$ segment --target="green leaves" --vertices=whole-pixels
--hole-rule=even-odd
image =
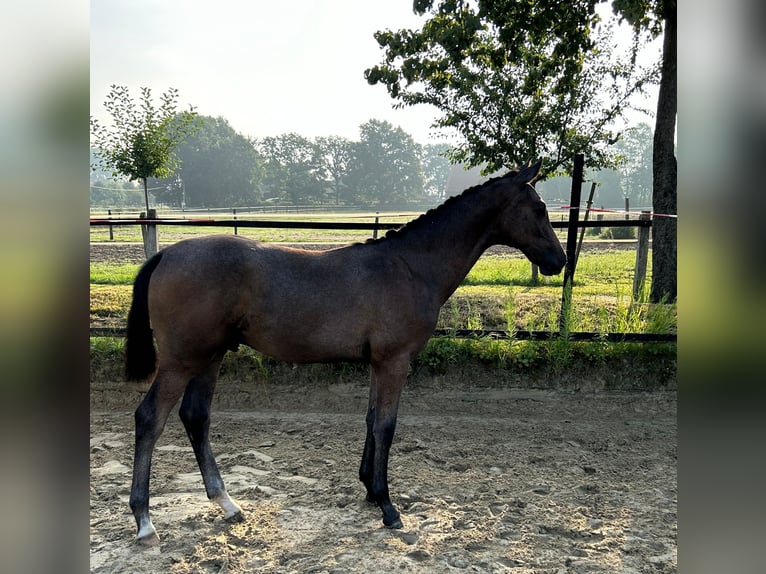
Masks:
[[[630,97],[657,77],[652,71],[636,68],[634,60],[627,62],[613,53],[610,26],[596,27],[599,19],[594,10],[598,0],[553,1],[487,0],[475,3],[452,0],[414,2],[414,12],[430,15],[421,30],[379,31],[375,36],[384,51],[383,61],[365,72],[368,83],[385,85],[391,97],[402,105],[431,104],[443,113],[433,127],[455,129],[462,139],[449,154],[451,159],[484,166],[489,171],[515,167],[530,157],[546,156],[546,169],[550,174],[569,163],[574,153],[584,153],[589,166],[602,167],[615,163],[609,144],[615,137],[608,126],[628,108]]]
[[[127,87],[113,85],[103,106],[112,118],[112,126],[106,127],[94,118],[90,119],[91,135],[98,154],[94,171],[98,165],[111,171],[114,177],[121,175],[132,181],[168,177],[177,169],[179,162],[173,151],[184,139],[196,129],[196,113],[193,108],[177,114],[178,90],[171,88],[161,96],[161,105],[155,109],[150,88],[142,87],[139,105],[132,99]],[[149,210],[148,193],[145,198],[147,211]]]
[[[421,198],[424,186],[423,175],[420,158],[422,150],[409,134],[385,121],[371,120],[360,126],[360,140],[354,144],[353,150],[354,162],[351,166],[346,180],[351,201],[368,202],[380,206],[403,206],[412,201],[416,201]]]

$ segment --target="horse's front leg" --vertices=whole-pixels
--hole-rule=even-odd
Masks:
[[[368,412],[368,432],[360,475],[367,488],[369,500],[376,502],[382,510],[384,525],[389,528],[402,528],[401,516],[390,500],[387,471],[390,448],[394,437],[400,396],[406,380],[409,363],[408,359],[372,364],[372,378],[371,403]]]
[[[370,386],[370,395],[366,419],[366,435],[363,453],[359,471],[359,477],[365,486],[367,493],[366,499],[370,502],[376,502],[372,492],[374,455],[375,449],[375,441],[373,431],[376,410],[375,405],[376,398],[375,391],[374,376]]]
[[[229,522],[240,522],[244,520],[241,507],[228,495],[214,456],[209,440],[210,409],[223,353],[204,372],[192,379],[185,391],[179,414],[186,430],[195,454],[203,480],[208,498],[220,505],[224,512],[224,519]]]

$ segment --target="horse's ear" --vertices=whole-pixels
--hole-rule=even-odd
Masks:
[[[542,163],[542,157],[536,163],[532,165],[530,160],[525,167],[521,168],[516,178],[521,181],[525,183],[534,183],[538,177],[539,173]]]

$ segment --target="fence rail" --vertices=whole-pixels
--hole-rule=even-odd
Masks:
[[[147,219],[97,219],[90,219],[90,226],[157,225],[246,228],[271,228],[294,229],[343,230],[378,230],[395,229],[401,227],[403,223],[366,222],[283,221],[271,220],[221,219],[173,219],[169,218]]]
[[[146,219],[136,218],[130,219],[90,218],[90,227],[107,226],[157,225],[225,227],[303,229],[334,230],[381,230],[396,229],[402,227],[405,223],[381,222],[349,222],[303,221],[258,220],[238,219],[188,219],[166,218]],[[651,220],[614,220],[580,221],[575,225],[579,228],[584,227],[651,227]],[[570,224],[566,221],[551,221],[553,229],[566,229]]]

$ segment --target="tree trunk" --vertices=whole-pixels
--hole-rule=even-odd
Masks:
[[[677,108],[677,24],[676,7],[674,2],[666,2],[662,68],[653,145],[653,210],[655,214],[677,214],[677,164],[675,155],[674,142]],[[659,216],[653,219],[652,228],[652,281],[650,299],[653,303],[663,300],[669,303],[675,302],[677,297],[677,218]]]

